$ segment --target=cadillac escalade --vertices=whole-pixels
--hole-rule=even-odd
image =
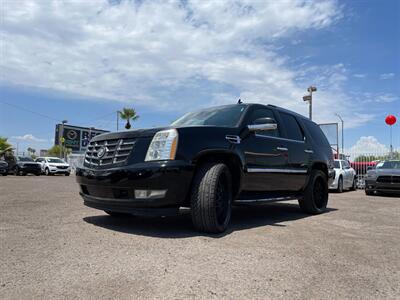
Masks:
[[[325,211],[328,203],[328,187],[334,178],[333,159],[331,148],[325,136],[317,124],[294,112],[271,105],[251,104],[238,104],[215,107],[188,113],[167,127],[135,130],[102,134],[95,137],[91,140],[86,152],[83,166],[77,169],[76,176],[85,205],[104,211],[112,216],[137,215],[168,215],[177,213],[182,206],[190,208],[192,220],[195,229],[202,232],[216,233],[225,231],[230,221],[232,206],[237,205],[289,200],[297,200],[302,211],[311,214],[318,214]]]

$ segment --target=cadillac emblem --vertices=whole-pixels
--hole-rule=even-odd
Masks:
[[[102,147],[98,150],[97,155],[98,156],[96,157],[101,158],[106,154],[106,147]]]

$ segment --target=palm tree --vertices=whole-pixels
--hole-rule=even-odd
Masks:
[[[119,112],[121,119],[123,119],[127,121],[126,125],[125,126],[126,129],[130,129],[131,127],[130,120],[134,121],[138,119],[139,117],[136,112],[135,109],[131,108],[123,108],[122,111]]]

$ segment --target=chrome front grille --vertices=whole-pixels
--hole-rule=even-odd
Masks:
[[[87,148],[85,156],[85,165],[89,167],[99,167],[122,163],[126,162],[128,158],[134,147],[136,140],[134,139],[114,139],[112,140],[107,140],[92,142],[90,142]]]

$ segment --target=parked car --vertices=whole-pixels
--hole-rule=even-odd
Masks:
[[[376,167],[370,167],[367,171],[365,182],[365,193],[368,195],[372,195],[377,192],[394,193],[400,193],[400,160],[385,160],[387,161],[382,161],[377,164],[376,163]]]
[[[335,177],[332,183],[329,187],[329,189],[334,190],[335,190],[340,193],[345,189],[356,190],[357,184],[357,179],[355,170],[351,167],[349,162],[346,160],[341,160],[335,159],[334,162]]]
[[[68,163],[61,159],[56,157],[40,157],[35,160],[41,165],[42,174],[43,173],[48,176],[50,175],[59,174],[64,174],[65,176],[69,176],[71,171],[71,169]]]
[[[23,176],[29,174],[33,174],[37,176],[41,176],[41,169],[40,164],[36,163],[31,157],[16,156],[15,164],[9,168],[12,173],[17,176]]]
[[[7,176],[8,174],[8,163],[2,160],[0,160],[0,174],[3,176]]]
[[[190,207],[192,220],[195,228],[203,232],[222,232],[227,228],[230,218],[232,205],[269,202],[294,199],[298,199],[300,207],[305,213],[318,214],[325,211],[328,203],[328,188],[334,175],[332,153],[331,148],[325,136],[317,124],[298,114],[272,105],[248,104],[236,104],[210,108],[188,113],[167,127],[127,131],[103,134],[93,138],[87,149],[83,167],[77,168],[76,174],[85,206],[103,210],[112,216],[149,214],[154,215],[165,215],[177,213],[179,207]]]

